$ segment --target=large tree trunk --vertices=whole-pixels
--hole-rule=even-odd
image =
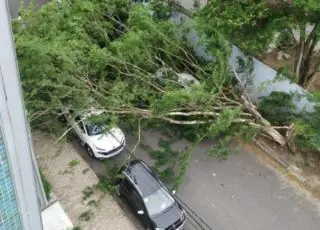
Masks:
[[[245,94],[240,97],[242,98],[244,107],[255,117],[255,120],[261,124],[263,128],[261,129],[263,133],[267,134],[270,138],[276,142],[282,147],[286,146],[287,143],[285,137],[280,133],[271,125],[269,121],[268,121],[264,118],[262,116],[258,111],[256,107]]]
[[[296,134],[295,129],[295,125],[293,124],[291,124],[288,129],[286,133],[286,139],[288,148],[290,149],[293,154],[297,153],[297,147],[295,143],[295,136]]]
[[[294,73],[297,80],[298,84],[304,87],[305,87],[310,79],[311,79],[314,72],[317,69],[320,63],[316,66],[312,66],[312,59],[313,57],[314,49],[317,43],[317,36],[316,32],[318,25],[319,24],[315,24],[312,30],[308,36],[306,35],[305,31],[305,27],[300,28],[300,34],[297,51],[295,56],[294,69]],[[311,70],[312,67],[316,69],[315,70]]]

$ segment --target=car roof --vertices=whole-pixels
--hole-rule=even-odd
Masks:
[[[152,173],[151,169],[141,160],[135,160],[130,162],[129,166],[123,171],[126,176],[129,177],[130,180],[139,191],[141,195],[143,198],[147,197],[155,192],[161,188],[162,186]]]

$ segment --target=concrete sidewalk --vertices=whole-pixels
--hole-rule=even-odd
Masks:
[[[74,226],[78,226],[83,230],[133,230],[137,229],[131,220],[111,195],[103,193],[96,189],[91,188],[100,181],[88,164],[78,153],[72,144],[68,143],[61,145],[57,144],[54,139],[45,136],[41,133],[35,133],[33,136],[34,150],[37,158],[38,164],[52,186],[53,192],[56,196],[58,200],[72,222]]]

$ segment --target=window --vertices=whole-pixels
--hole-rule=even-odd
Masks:
[[[91,136],[103,134],[104,130],[104,128],[98,125],[93,124],[86,121],[86,122],[85,126],[89,136]]]
[[[75,119],[76,122],[78,127],[80,128],[83,133],[85,133],[84,125],[80,116],[76,116]]]
[[[144,202],[148,212],[150,216],[154,216],[163,212],[172,206],[175,202],[173,198],[165,189],[166,188],[161,188],[152,194],[148,196],[143,199]]]
[[[141,197],[135,189],[133,189],[132,194],[132,200],[134,205],[137,209],[137,211],[142,210],[144,209],[143,204],[141,198]]]

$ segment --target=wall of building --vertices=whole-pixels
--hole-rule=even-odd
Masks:
[[[6,156],[8,164],[10,170],[6,170],[7,181],[1,181],[6,187],[11,178],[13,188],[7,187],[11,192],[9,196],[12,200],[11,204],[3,203],[4,206],[0,206],[0,211],[2,216],[11,215],[10,218],[20,218],[22,226],[13,226],[5,229],[20,230],[20,229],[29,230],[42,230],[42,226],[40,210],[40,204],[42,194],[37,190],[37,182],[32,153],[32,148],[28,131],[28,126],[21,88],[20,81],[11,29],[10,24],[10,16],[8,10],[8,6],[6,0],[0,0],[0,31],[1,29],[0,43],[0,122],[3,140],[2,147],[5,146],[6,155],[2,152],[2,156]],[[12,210],[6,209],[7,206],[12,207]],[[16,213],[18,208],[19,214]]]
[[[15,188],[13,178],[11,173],[11,169],[7,154],[8,154],[5,143],[5,138],[3,135],[1,127],[0,130],[0,230],[4,230],[13,229],[15,230],[22,229],[22,225],[16,196],[15,192]]]

